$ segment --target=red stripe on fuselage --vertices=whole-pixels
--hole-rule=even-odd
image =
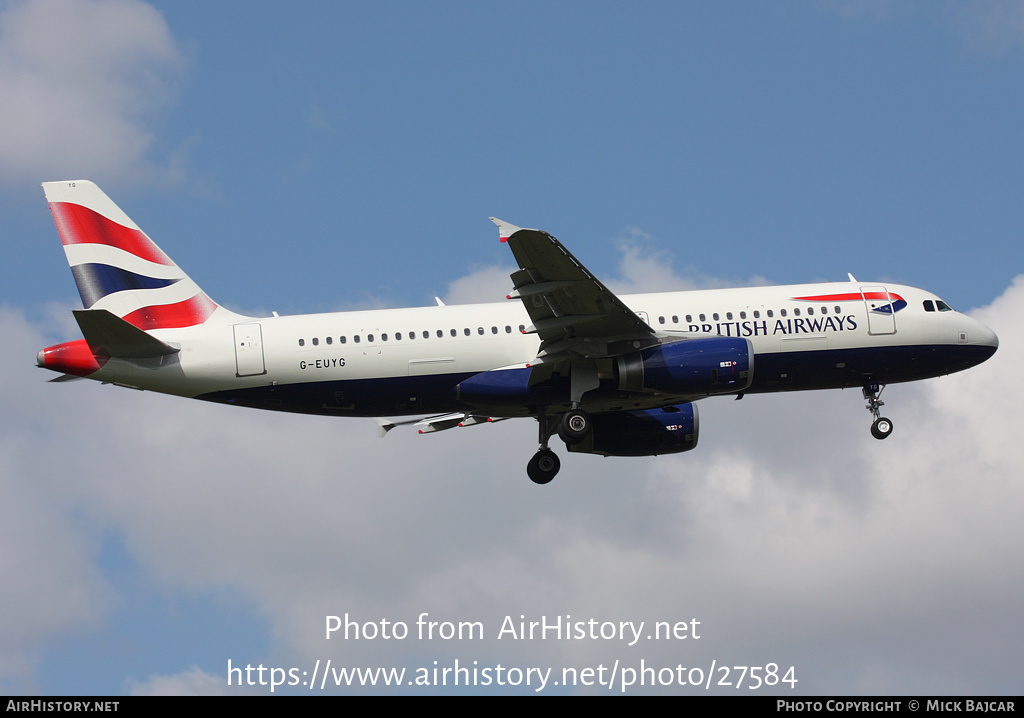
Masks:
[[[173,266],[173,262],[141,231],[123,226],[96,212],[78,204],[55,202],[49,204],[63,245],[76,244],[101,244],[116,247],[145,260],[164,265]]]
[[[863,293],[858,292],[854,293],[833,294],[799,297],[794,297],[793,300],[818,302],[821,301],[858,301],[866,299],[904,301],[900,295],[890,292],[869,292]]]
[[[204,323],[218,306],[202,292],[188,300],[173,304],[161,305],[153,305],[141,308],[122,317],[126,321],[145,331],[153,329],[188,327]]]

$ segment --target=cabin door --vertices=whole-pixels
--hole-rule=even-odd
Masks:
[[[868,321],[868,334],[873,335],[890,335],[896,333],[894,299],[884,286],[866,286],[860,288],[866,306]]]
[[[262,344],[261,324],[257,323],[247,323],[233,325],[236,362],[236,376],[240,377],[266,374]]]

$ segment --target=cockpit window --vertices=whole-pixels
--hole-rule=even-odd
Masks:
[[[924,310],[927,312],[934,312],[935,310],[934,304],[932,300],[925,300],[923,303]]]
[[[951,307],[944,302],[940,300],[936,300],[936,304],[939,312],[944,312],[953,311]]]

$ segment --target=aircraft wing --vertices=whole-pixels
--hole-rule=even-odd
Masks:
[[[618,355],[658,343],[653,329],[609,290],[570,253],[556,238],[543,231],[520,228],[492,217],[492,221],[499,227],[501,240],[508,243],[520,268],[511,275],[515,289],[507,298],[522,300],[533,324],[524,331],[537,334],[542,341],[538,356],[538,363],[545,364],[561,362],[575,355],[587,358],[598,358]]]

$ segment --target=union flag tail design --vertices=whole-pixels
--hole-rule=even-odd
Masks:
[[[92,182],[79,180],[42,183],[43,188],[83,302],[85,309],[103,309],[144,331],[195,326],[206,322],[219,307],[118,207]]]

